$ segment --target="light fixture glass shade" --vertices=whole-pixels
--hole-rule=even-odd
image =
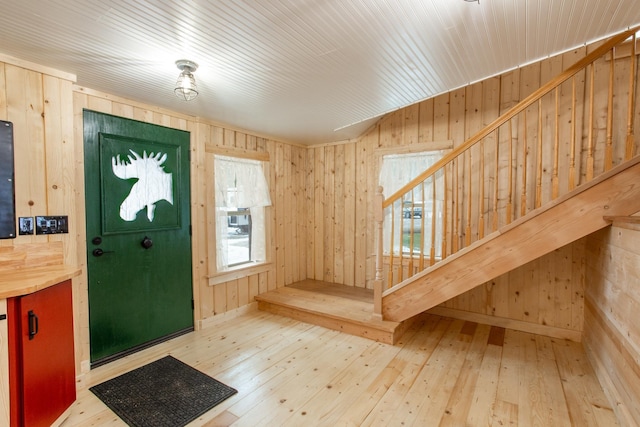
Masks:
[[[183,71],[179,76],[174,90],[176,96],[187,101],[194,99],[198,94],[198,93],[194,77],[191,73],[187,71]]]
[[[186,101],[190,101],[197,97],[198,92],[195,79],[192,73],[197,69],[198,65],[188,60],[180,60],[175,63],[181,71],[180,75],[178,77],[175,87],[174,92],[176,96]]]

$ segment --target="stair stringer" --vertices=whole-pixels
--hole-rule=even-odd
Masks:
[[[385,320],[400,322],[438,305],[477,286],[609,225],[603,216],[627,216],[640,212],[640,156],[614,168],[588,183],[535,210],[412,277],[385,291],[382,297],[382,315]]]

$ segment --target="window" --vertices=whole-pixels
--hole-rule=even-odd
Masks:
[[[400,227],[398,223],[402,219],[403,233],[394,232],[394,247],[396,254],[402,246],[403,253],[419,253],[422,246],[427,253],[432,245],[436,248],[435,257],[441,257],[442,237],[442,221],[444,190],[442,174],[440,171],[435,178],[435,198],[433,194],[433,187],[431,179],[404,196],[402,203],[394,204],[393,209],[396,227]],[[385,198],[389,197],[444,156],[444,150],[434,150],[415,153],[399,154],[389,154],[383,156],[380,172],[380,184],[383,188]],[[391,208],[386,208],[383,228],[384,248],[390,248],[391,230]],[[432,237],[432,230],[433,204],[435,200],[435,235]]]
[[[227,210],[227,261],[229,267],[244,264],[252,261],[251,251],[252,235],[252,229],[251,210],[248,208],[238,208],[235,210]]]
[[[265,208],[271,204],[268,186],[261,161],[226,156],[214,155],[214,162],[216,233],[216,263],[218,271],[223,271],[233,267],[241,266],[249,263],[262,262],[266,260]]]

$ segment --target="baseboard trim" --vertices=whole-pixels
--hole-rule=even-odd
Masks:
[[[511,329],[560,339],[566,339],[577,342],[582,342],[582,332],[526,322],[517,320],[493,316],[438,306],[426,311],[431,314],[479,323]]]
[[[199,329],[203,329],[211,327],[227,321],[232,320],[241,315],[254,311],[258,311],[258,303],[255,301],[253,302],[238,308],[222,313],[213,316],[202,320],[198,321]]]

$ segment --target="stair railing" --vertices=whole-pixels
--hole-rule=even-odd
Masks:
[[[636,123],[635,110],[638,82],[635,28],[610,38],[583,58],[514,106],[385,200],[380,187],[376,196],[376,269],[374,283],[374,316],[381,318],[382,296],[414,275],[479,240],[490,233],[535,209],[588,182],[615,165],[632,158],[638,150],[634,136]],[[617,101],[626,97],[626,102]]]

